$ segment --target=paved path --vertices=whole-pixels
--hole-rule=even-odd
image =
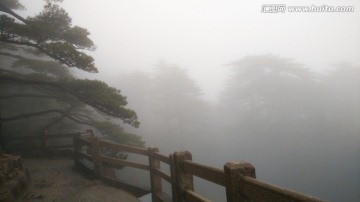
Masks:
[[[138,199],[130,194],[117,188],[112,187],[104,184],[98,180],[92,180],[84,177],[72,169],[73,164],[73,160],[64,158],[57,158],[55,159],[24,159],[24,165],[28,168],[31,179],[31,187],[24,193],[23,201],[32,202],[40,201],[45,202],[49,201],[84,202],[105,202],[109,201],[126,202],[138,202]]]

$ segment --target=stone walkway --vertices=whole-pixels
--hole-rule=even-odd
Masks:
[[[136,197],[122,190],[104,184],[98,180],[92,180],[85,177],[73,170],[73,160],[64,158],[58,158],[54,159],[24,159],[24,166],[27,167],[30,174],[31,181],[31,185],[25,193],[23,197],[23,201],[30,202],[40,201],[44,202],[51,201],[85,202],[89,201],[94,202],[105,202],[109,201],[126,202],[135,202],[139,201]]]

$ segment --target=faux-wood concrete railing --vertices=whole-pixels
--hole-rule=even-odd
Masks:
[[[320,199],[269,184],[255,179],[255,167],[248,163],[240,161],[240,162],[233,161],[226,163],[222,169],[216,168],[193,162],[191,153],[187,151],[179,151],[167,156],[160,154],[158,148],[149,148],[147,149],[118,144],[112,142],[101,140],[96,137],[88,138],[78,137],[74,137],[74,155],[75,165],[82,166],[81,159],[85,159],[93,163],[93,172],[101,178],[106,178],[104,171],[104,165],[126,166],[146,170],[150,172],[150,178],[152,198],[153,202],[171,201],[178,202],[182,202],[186,201],[193,202],[200,202],[211,201],[195,192],[194,191],[193,175],[211,182],[225,187],[226,191],[226,200],[229,202],[253,202],[267,201],[286,202],[290,201],[299,202],[320,202]],[[148,164],[145,164],[104,156],[102,152],[105,148],[121,152],[132,153],[148,157]],[[172,197],[168,197],[162,190],[161,178],[169,182],[172,188]],[[162,171],[160,167],[160,162],[170,165],[170,173],[168,174]],[[87,152],[81,148],[88,148]]]
[[[44,131],[41,135],[35,136],[5,136],[1,137],[1,141],[2,146],[6,151],[9,150],[30,150],[39,149],[45,151],[57,149],[69,149],[73,148],[73,144],[72,141],[73,137],[78,136],[85,133],[75,132],[77,133],[57,134],[50,134],[46,131]],[[56,140],[57,143],[58,143],[60,139],[64,139],[63,140],[67,139],[69,140],[67,141],[71,143],[62,144],[56,144],[56,145],[52,143],[52,140]]]

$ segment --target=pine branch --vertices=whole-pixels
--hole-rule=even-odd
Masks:
[[[29,21],[24,18],[13,11],[7,7],[5,6],[1,3],[0,4],[0,11],[4,12],[11,15],[17,19],[21,21],[26,24],[29,24]]]
[[[0,37],[0,41],[6,43],[8,43],[18,45],[27,46],[35,48],[41,52],[56,60],[57,60],[62,63],[69,67],[76,67],[76,64],[69,62],[61,57],[58,56],[48,51],[47,51],[43,48],[38,45],[40,44],[34,44],[27,41],[20,41],[10,40],[6,38],[2,37]],[[97,72],[97,70],[92,70],[89,72]],[[1,53],[4,55],[6,55],[7,54]],[[8,53],[7,56],[10,56]],[[81,69],[83,69],[82,67]]]

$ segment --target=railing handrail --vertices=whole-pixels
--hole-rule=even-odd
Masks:
[[[256,192],[259,199],[260,200],[264,200],[264,198],[271,199],[273,200],[271,201],[280,201],[279,198],[287,199],[287,201],[305,201],[318,202],[322,202],[323,200],[310,196],[291,190],[267,183],[257,179],[249,177],[243,177],[242,179],[244,184],[243,186],[242,193],[246,196],[252,195],[249,189],[255,189],[251,192]],[[249,187],[253,187],[254,188],[249,188]]]
[[[225,186],[224,174],[224,170],[206,165],[205,165],[188,160],[185,160],[183,163],[183,169],[184,171],[201,178],[216,184],[223,186]]]
[[[62,139],[67,138],[72,139],[79,136],[84,135],[90,135],[90,133],[86,132],[74,132],[61,134],[59,133],[55,133],[51,134],[47,132],[49,131],[44,131],[42,134],[38,135],[12,136],[4,136],[3,142],[4,141],[3,145],[5,148],[8,146],[9,142],[16,141],[18,141],[16,142],[22,141],[26,143],[19,146],[20,145],[11,145],[10,149],[14,150],[19,149],[41,149],[46,151],[56,149],[66,149],[73,148],[73,144],[71,144],[71,145],[67,143],[58,145],[59,144],[53,145],[52,144],[51,139]],[[28,141],[38,141],[38,145],[34,144],[28,145],[26,144],[30,142]]]
[[[148,156],[148,150],[143,148],[136,147],[122,144],[120,144],[106,140],[100,140],[100,142],[99,142],[101,147],[104,147],[115,150],[120,151],[126,152]]]

